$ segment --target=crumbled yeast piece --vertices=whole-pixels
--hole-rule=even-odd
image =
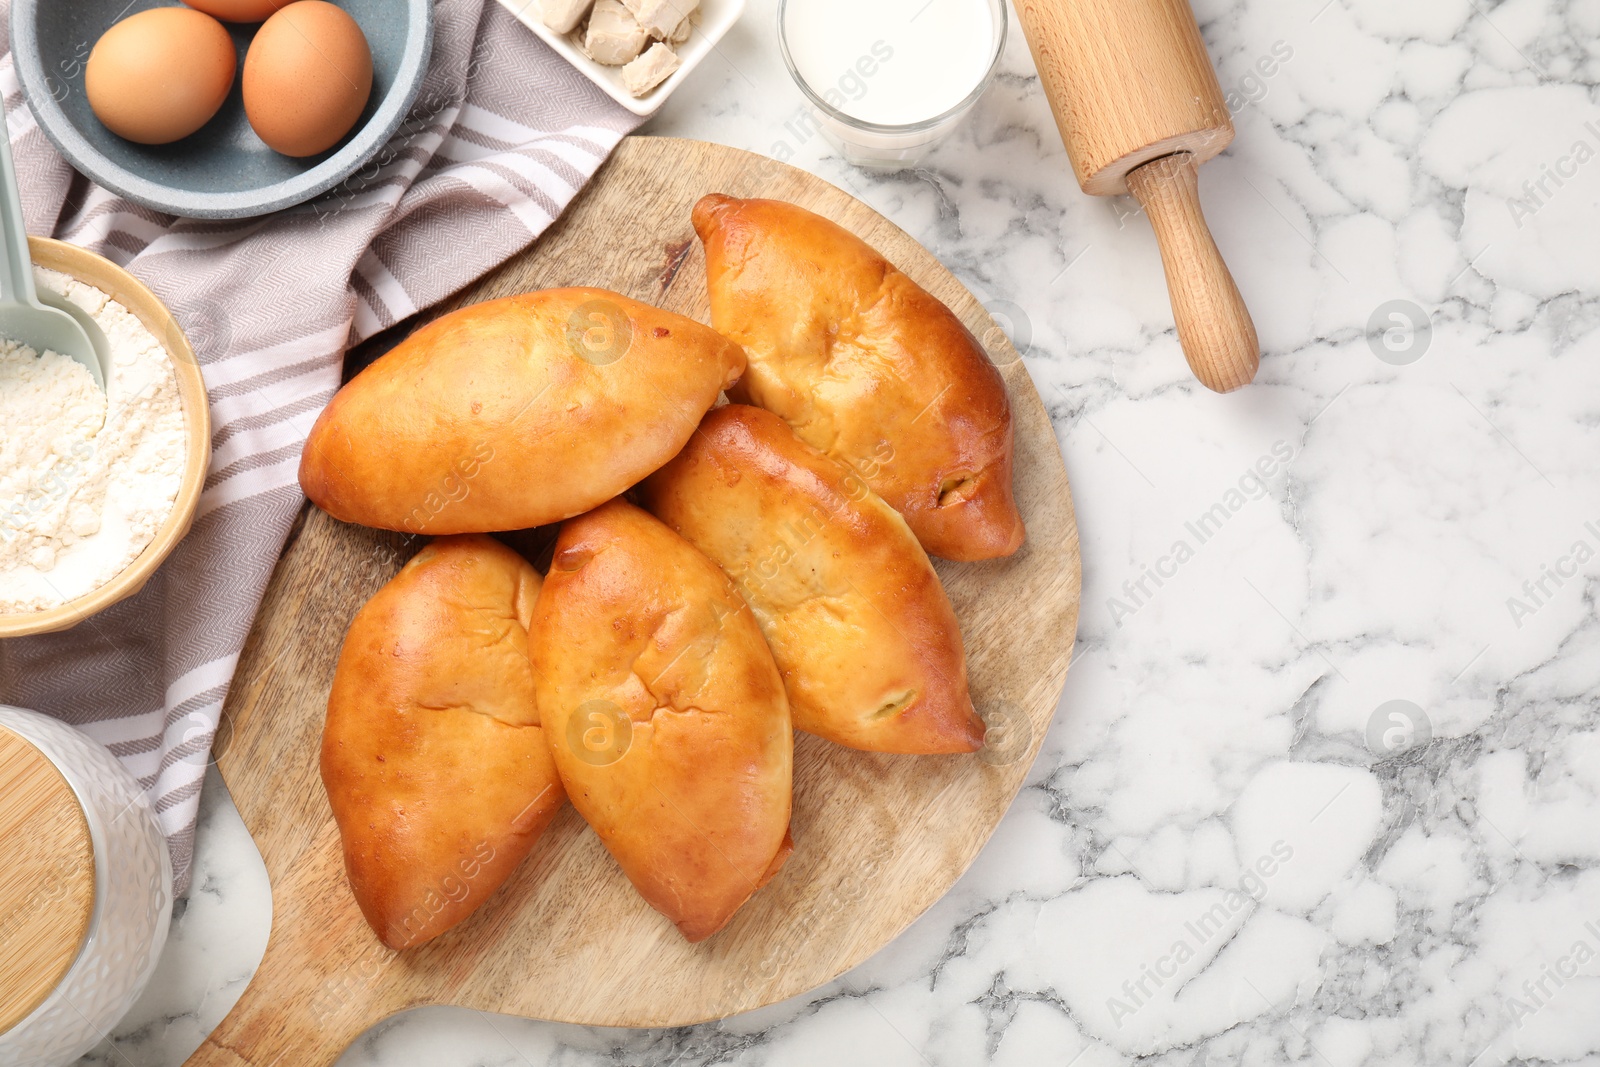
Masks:
[[[540,0],[542,18],[545,24],[553,30],[561,34],[569,33],[576,29],[589,13],[594,4],[594,0]]]
[[[641,98],[673,74],[681,65],[679,58],[673,50],[664,43],[656,42],[648,50],[626,65],[622,71],[623,84],[632,95]]]
[[[595,0],[582,43],[583,50],[590,58],[604,65],[622,66],[639,57],[650,37],[620,0]]]
[[[664,40],[672,39],[681,26],[699,6],[699,0],[622,0],[639,24],[651,37]]]

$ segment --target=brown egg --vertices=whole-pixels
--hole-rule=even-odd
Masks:
[[[224,21],[239,23],[261,22],[293,0],[183,0],[189,6]]]
[[[372,87],[372,60],[367,40],[356,22],[343,10],[322,0],[296,0],[269,18],[257,33],[246,56],[243,74],[243,98],[247,117],[260,138],[278,152],[294,157],[313,156],[335,145],[351,130],[363,111]]]
[[[237,64],[235,47],[229,33],[215,18],[185,7],[149,9],[117,22],[101,36],[91,53],[85,69],[85,89],[90,106],[100,121],[120,137],[143,144],[165,144],[188,136],[206,124],[224,103],[232,86]]]

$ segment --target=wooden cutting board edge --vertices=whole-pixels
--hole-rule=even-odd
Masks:
[[[830,948],[807,936],[798,947],[815,957],[788,977],[740,974],[696,1003],[596,1005],[553,992],[536,1017],[589,1025],[678,1026],[724,1017],[808,992],[865,960],[934,904],[971,864],[1021,787],[1060,699],[1075,638],[1081,567],[1069,489],[1053,427],[1018,353],[972,295],[928,252],[882,216],[816,176],[738,149],[670,138],[629,137],[554,225],[528,250],[414,323],[469,303],[543,286],[597,283],[707,321],[703,258],[682,203],[651,223],[664,238],[629,237],[625,250],[596,243],[602,209],[650,216],[665,187],[789,198],[852,228],[953,309],[986,346],[1007,379],[1019,443],[1018,493],[1029,516],[1029,543],[1016,561],[938,566],[961,616],[974,668],[974,698],[1012,732],[1005,762],[991,766],[993,816],[949,847],[920,818],[896,844],[920,856],[918,871],[937,870],[939,884],[907,887],[897,902],[877,900],[878,920],[833,885],[825,902],[863,913]],[[303,706],[313,693],[325,701],[331,666],[350,616],[420,545],[398,535],[343,526],[307,505],[293,533],[243,654],[224,715],[229,742],[218,763],[273,880],[275,922],[266,958],[240,1003],[188,1063],[270,1064],[272,1048],[312,1065],[331,1061],[361,1031],[404,1008],[442,1002],[520,1015],[518,995],[500,984],[517,979],[515,954],[490,951],[538,895],[527,883],[555,878],[563,848],[598,866],[609,859],[569,808],[518,874],[469,921],[431,946],[398,957],[379,946],[359,917],[339,869],[336,831],[314,767],[322,717]],[[802,754],[852,768],[858,797],[869,803],[905,758],[842,751],[802,735],[797,742],[797,829],[802,821]],[[962,608],[1027,563],[1042,579],[971,632]],[[1021,643],[1035,650],[1021,678],[982,679],[991,652]],[[580,943],[567,961],[573,986],[607,966],[607,952]],[[902,855],[881,849],[870,866],[870,895],[904,866]],[[949,777],[930,808],[973,775],[944,769],[954,757],[925,761],[928,777]],[[296,971],[335,957],[343,940],[353,952],[330,976],[308,984]],[[708,946],[736,942],[755,902]],[[302,1001],[328,1008],[309,1023],[289,1008]],[[788,893],[783,874],[763,894]],[[584,249],[609,257],[600,271]],[[632,900],[601,919],[644,906]],[[299,690],[301,701],[274,699]]]

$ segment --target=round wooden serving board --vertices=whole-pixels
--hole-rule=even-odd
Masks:
[[[440,310],[543,287],[596,284],[707,322],[704,255],[690,225],[690,207],[706,192],[782,198],[827,216],[856,232],[957,312],[1005,374],[1015,420],[1017,497],[1028,527],[1027,545],[1013,558],[980,564],[937,564],[965,633],[973,699],[992,727],[986,751],[961,757],[891,756],[854,751],[797,734],[792,859],[716,936],[692,946],[640,899],[600,843],[568,806],[513,877],[467,921],[425,946],[397,954],[383,947],[363,921],[345,881],[337,833],[316,765],[325,704],[342,639],[355,612],[421,544],[403,536],[342,524],[309,507],[273,577],[226,706],[221,771],[263,856],[273,887],[273,925],[265,958],[241,1000],[189,1064],[325,1067],[364,1029],[406,1007],[441,1004],[575,1023],[635,1027],[684,1025],[750,1010],[814,989],[862,961],[903,931],[964,873],[1015,797],[1046,731],[1063,685],[1076,632],[1080,573],[1079,546],[1067,480],[1051,423],[1017,353],[978,303],[927,251],[876,212],[817,177],[743,151],[683,139],[629,137],[563,216],[533,247]],[[538,539],[508,538],[535,554]]]

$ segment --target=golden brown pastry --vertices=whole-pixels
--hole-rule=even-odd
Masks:
[[[1003,378],[953,313],[858,238],[830,221],[788,203],[712,194],[698,201],[692,219],[706,250],[713,326],[748,351],[749,371],[729,396],[777,412],[808,443],[854,468],[878,494],[903,515],[927,552],[951,560],[979,560],[1009,555],[1022,545],[1025,530],[1012,491],[1012,424]]]
[[[649,904],[671,920],[690,942],[710,937],[780,866],[788,856],[793,737],[783,685],[762,632],[727,578],[712,562],[649,514],[617,499],[562,526],[531,628],[531,650],[545,733],[572,801]]]
[[[645,506],[722,567],[752,607],[785,681],[795,726],[840,744],[879,752],[942,753],[975,751],[983,744],[984,728],[969,697],[963,646],[956,617],[931,564],[905,522],[852,471],[797,438],[782,418],[762,409],[734,404],[710,411],[683,452],[643,484]]]
[[[486,536],[470,535],[435,540],[417,555],[359,611],[346,637],[331,690],[321,750],[321,773],[340,832],[350,885],[366,919],[385,944],[398,950],[429,940],[465,918],[491,895],[534,846],[563,800],[563,791],[539,723],[526,630],[540,586],[537,572],[512,550]]]
[[[576,288],[540,291],[480,304],[444,316],[410,336],[341,389],[314,425],[302,456],[299,481],[309,498],[337,519],[382,528],[429,534],[512,530],[551,523],[582,513],[622,492],[676,454],[721,391],[744,371],[742,350],[699,323],[604,290]]]

